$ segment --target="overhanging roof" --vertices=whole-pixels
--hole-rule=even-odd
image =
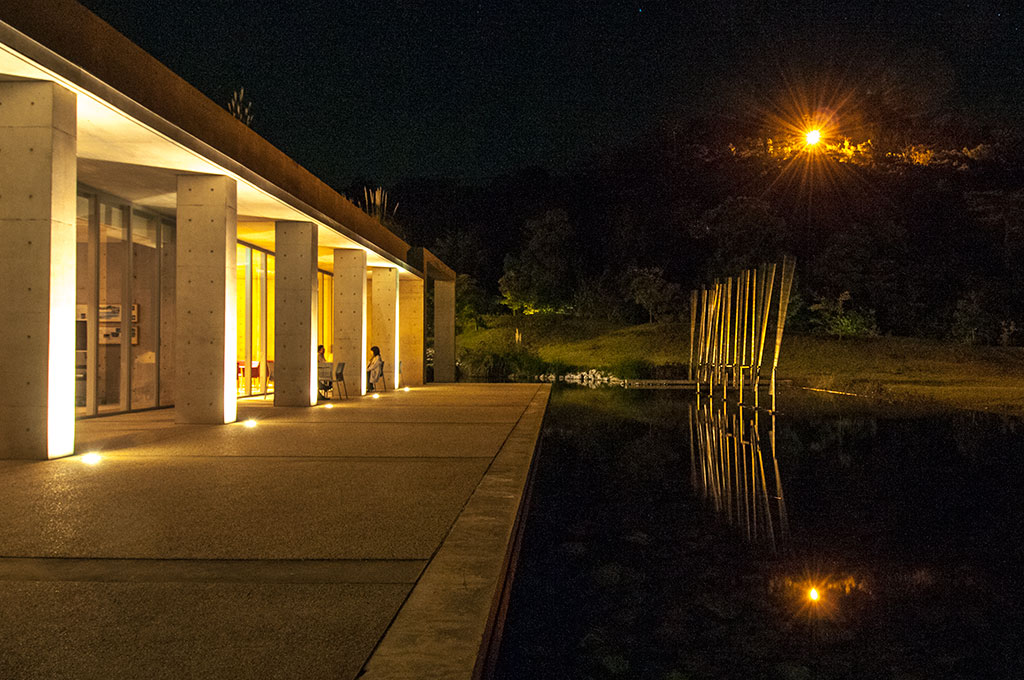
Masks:
[[[409,245],[174,73],[78,3],[68,0],[42,2],[6,3],[0,11],[0,73],[3,77],[54,80],[78,93],[78,161],[80,182],[159,211],[175,209],[176,175],[192,173],[228,174],[238,180],[238,205],[241,239],[245,222],[264,223],[269,220],[310,220],[320,224],[321,265],[330,264],[329,248],[360,247],[367,249],[369,266],[395,266],[420,276],[416,266],[409,262]]]

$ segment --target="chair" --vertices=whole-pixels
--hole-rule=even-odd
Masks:
[[[382,391],[387,392],[385,363],[382,360],[381,367],[381,376],[379,382],[382,387]],[[378,381],[373,381],[375,382],[370,383],[371,387],[375,390]]]
[[[318,393],[321,394],[332,389],[334,378],[331,364],[326,362],[319,362],[317,368],[317,385]]]
[[[265,401],[272,393],[272,384],[274,381],[274,362],[271,360],[267,360],[267,381],[264,386],[264,393],[263,397]]]
[[[345,366],[345,362],[339,362],[335,364],[334,373],[334,377],[332,381],[332,388],[335,393],[339,393],[338,387],[339,383],[344,390],[345,398],[348,399],[347,385],[346,385],[343,374]]]

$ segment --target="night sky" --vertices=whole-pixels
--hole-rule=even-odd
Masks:
[[[601,150],[625,143],[657,126],[674,125],[739,101],[729,94],[809,77],[818,63],[852,81],[877,77],[882,70],[904,69],[901,77],[927,91],[922,106],[957,109],[1002,122],[1024,120],[1024,11],[1020,2],[791,2],[732,1],[643,3],[594,0],[413,2],[406,0],[314,2],[243,2],[239,0],[85,0],[84,4],[218,103],[225,104],[241,85],[253,103],[254,129],[327,182],[340,189],[356,179],[390,183],[409,177],[439,177],[477,181],[531,165],[561,171]]]

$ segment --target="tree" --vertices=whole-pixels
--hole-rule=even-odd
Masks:
[[[431,248],[432,253],[460,274],[467,274],[478,281],[486,269],[488,252],[487,248],[476,232],[467,228],[450,230],[437,239]]]
[[[784,254],[786,237],[786,222],[778,216],[767,202],[759,198],[747,197],[731,197],[715,208],[707,211],[692,225],[691,234],[704,244],[708,254],[705,266],[706,275],[719,276],[736,272],[778,259]]]
[[[474,278],[466,274],[457,274],[455,286],[456,312],[456,326],[457,332],[461,332],[471,325],[475,329],[479,328],[482,324],[484,314],[488,313],[493,303],[489,297]]]
[[[679,285],[665,280],[662,268],[654,267],[646,268],[632,268],[627,274],[629,281],[629,291],[633,300],[647,311],[649,315],[649,322],[671,320],[675,315],[679,305],[681,294],[681,289]]]
[[[503,275],[499,282],[504,304],[512,310],[528,314],[540,311],[557,311],[565,309],[569,305],[573,292],[576,266],[572,241],[572,229],[566,211],[559,209],[548,211],[538,219],[525,221],[524,230],[525,242],[520,252],[506,256]]]

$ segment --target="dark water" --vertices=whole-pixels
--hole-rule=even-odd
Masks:
[[[553,393],[542,442],[533,497],[496,674],[501,679],[540,678],[1006,678],[1024,677],[1021,495],[1024,490],[1024,426],[1015,421],[977,416],[901,417],[893,413],[846,413],[827,403],[802,405],[776,417],[701,400],[682,392],[562,389]]]

